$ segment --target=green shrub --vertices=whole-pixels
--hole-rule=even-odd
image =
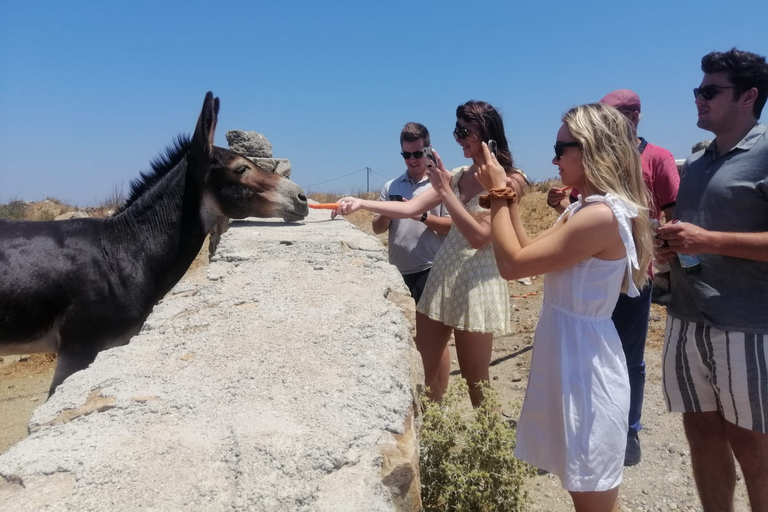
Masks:
[[[423,421],[420,436],[420,468],[424,512],[449,511],[464,512],[523,511],[528,500],[523,488],[525,478],[534,474],[531,466],[513,457],[515,443],[515,429],[505,422],[499,412],[499,402],[497,394],[487,384],[484,389],[485,400],[479,408],[470,411],[460,403],[467,394],[467,383],[459,378],[450,385],[440,404],[422,397]]]
[[[27,204],[19,200],[15,199],[6,204],[0,205],[0,218],[13,219],[17,220],[21,220],[25,219]]]

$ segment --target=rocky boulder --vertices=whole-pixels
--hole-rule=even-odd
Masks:
[[[282,158],[269,158],[249,157],[253,162],[266,171],[288,178],[291,173],[291,165],[290,160]]]
[[[273,158],[272,147],[270,143],[266,137],[259,133],[251,131],[231,130],[226,133],[226,138],[231,150],[235,151],[247,157],[264,170],[288,178],[291,173],[291,164],[289,160],[284,158]]]
[[[57,216],[53,219],[57,221],[73,219],[78,218],[88,218],[89,216],[87,212],[81,211],[74,211],[72,212],[67,212]]]
[[[265,136],[259,133],[252,131],[231,130],[226,132],[225,136],[231,150],[242,154],[249,157],[272,158],[273,154],[271,144]]]

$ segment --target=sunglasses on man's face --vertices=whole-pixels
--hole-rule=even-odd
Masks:
[[[725,89],[733,89],[736,87],[729,87],[721,86],[713,84],[711,84],[698,88],[694,88],[693,91],[695,99],[698,99],[700,95],[704,100],[708,101],[711,100],[720,94],[721,91]]]
[[[570,147],[578,147],[581,145],[577,142],[564,142],[558,141],[554,146],[555,155],[555,159],[559,161],[562,157],[564,153],[564,149]]]
[[[457,124],[453,132],[454,138],[457,140],[462,140],[467,138],[471,133],[467,128]]]
[[[401,154],[406,161],[412,157],[419,159],[424,156],[424,151],[422,150],[418,150],[420,151],[411,152],[405,151],[401,151]]]

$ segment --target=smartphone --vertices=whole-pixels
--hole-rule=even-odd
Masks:
[[[423,148],[423,150],[427,158],[427,164],[433,163],[436,161],[434,156],[432,147],[428,146]]]
[[[403,201],[403,199],[402,195],[390,195],[388,196],[390,201]]]
[[[487,142],[487,145],[490,152],[495,155],[497,154],[497,144],[495,140],[491,139]]]

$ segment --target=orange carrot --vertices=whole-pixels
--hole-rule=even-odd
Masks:
[[[316,209],[323,209],[334,210],[339,208],[339,204],[337,203],[310,203],[307,205],[311,208]]]

